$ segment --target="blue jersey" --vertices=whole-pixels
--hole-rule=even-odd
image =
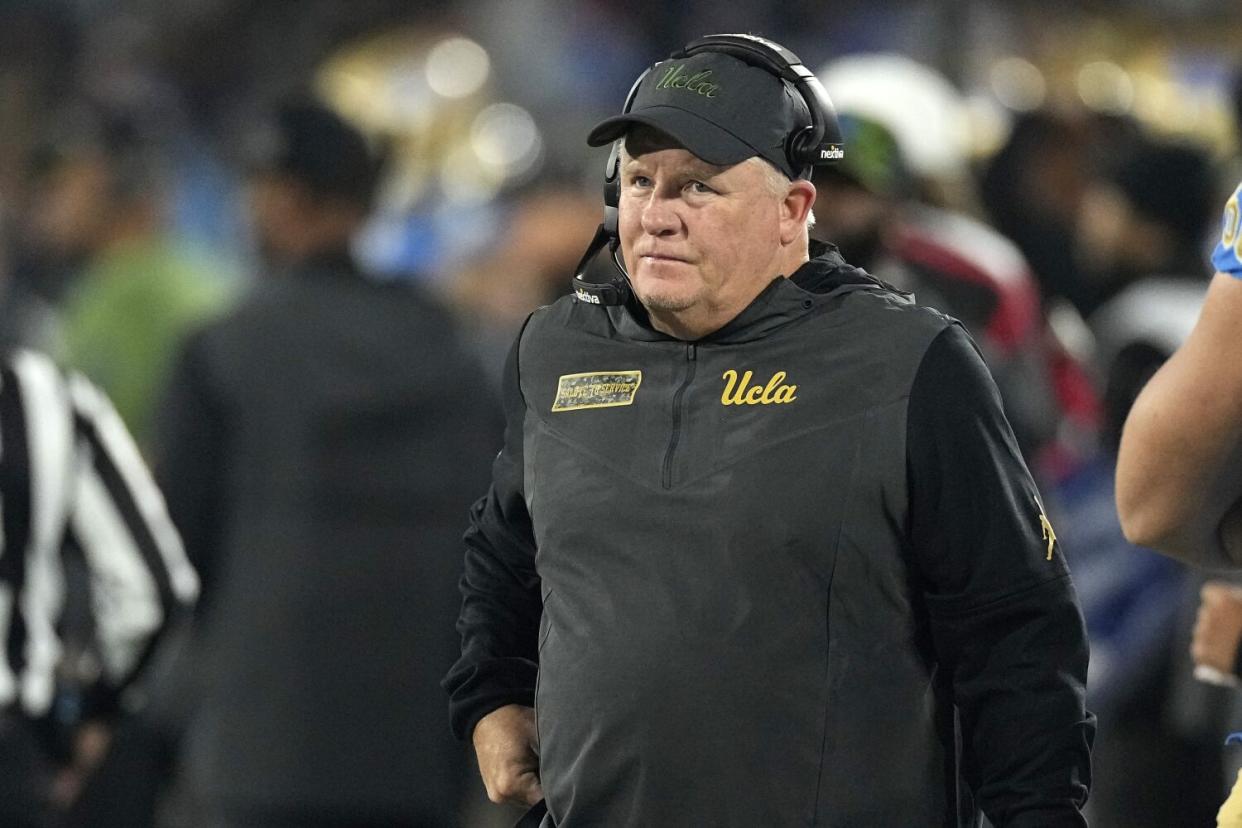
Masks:
[[[1242,279],[1242,228],[1240,228],[1240,199],[1242,199],[1242,183],[1225,204],[1222,220],[1221,238],[1212,255],[1212,263],[1217,271]]]

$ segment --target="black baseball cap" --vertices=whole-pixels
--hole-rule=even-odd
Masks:
[[[728,167],[754,156],[765,158],[792,180],[801,173],[786,156],[787,136],[811,123],[811,116],[805,101],[793,86],[769,71],[722,52],[706,51],[683,58],[671,58],[656,64],[642,77],[628,112],[603,120],[589,133],[588,144],[599,147],[623,137],[634,124],[646,125],[667,135],[704,162]]]

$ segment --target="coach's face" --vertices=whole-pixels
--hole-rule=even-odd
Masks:
[[[739,313],[778,275],[788,274],[789,249],[803,226],[815,189],[805,182],[791,183],[756,158],[726,168],[708,164],[656,131],[638,127],[629,132],[621,158],[619,216],[621,248],[635,295],[648,310],[656,328],[685,339],[699,338],[719,328]],[[791,186],[800,192],[792,199],[787,191]]]

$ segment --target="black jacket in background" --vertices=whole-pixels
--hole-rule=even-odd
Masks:
[[[466,549],[461,657],[446,679],[455,729],[466,738],[480,718],[505,703],[535,704],[549,823],[561,826],[974,826],[982,809],[998,828],[1082,826],[1094,721],[1084,708],[1088,644],[1069,576],[982,359],[961,327],[823,252],[788,279],[778,278],[730,324],[697,342],[678,341],[650,329],[636,308],[601,308],[566,298],[531,315],[514,349],[506,376],[507,446],[494,464],[492,490],[475,507]]]
[[[455,656],[455,585],[460,567],[460,524],[500,442],[499,414],[492,395],[446,312],[410,285],[379,284],[362,276],[343,258],[321,261],[263,281],[240,308],[191,339],[180,359],[164,410],[158,468],[170,509],[203,576],[201,699],[189,734],[190,771],[211,804],[244,810],[289,809],[348,818],[421,818],[428,824],[451,824],[461,790],[462,752],[443,723],[437,680]]]

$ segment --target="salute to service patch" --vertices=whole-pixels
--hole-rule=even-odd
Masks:
[[[557,393],[551,409],[555,412],[631,405],[642,380],[642,371],[597,372],[563,375],[559,378]]]

